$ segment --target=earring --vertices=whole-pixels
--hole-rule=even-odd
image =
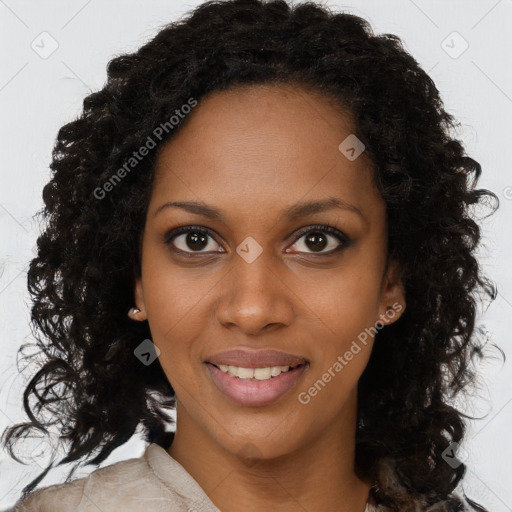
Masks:
[[[129,312],[128,310],[128,316],[133,320],[140,321],[147,320],[146,315],[145,313],[138,308],[133,307],[132,309],[131,307]]]
[[[128,315],[129,317],[134,320],[137,319],[135,320],[142,320],[142,318],[135,318],[135,316],[139,315],[141,312],[141,310],[135,307],[133,307],[129,310]],[[145,318],[144,319],[145,321]]]

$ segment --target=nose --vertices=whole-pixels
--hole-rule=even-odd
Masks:
[[[237,255],[231,270],[222,281],[219,288],[220,296],[217,302],[216,316],[218,321],[224,328],[237,329],[248,335],[257,335],[291,325],[294,315],[293,301],[294,293],[279,274],[279,269],[277,265],[272,265],[272,257],[264,252],[256,259],[249,264]]]

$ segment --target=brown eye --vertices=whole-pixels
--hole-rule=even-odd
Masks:
[[[219,250],[220,246],[215,241],[211,232],[207,229],[199,227],[189,226],[185,226],[172,231],[165,236],[165,243],[172,246],[179,251],[187,253],[218,252],[224,252],[223,250]]]
[[[324,249],[328,244],[328,238],[325,234],[318,232],[312,232],[307,234],[305,238],[305,245],[309,248],[314,251],[320,251]]]
[[[205,248],[208,244],[208,239],[209,235],[201,233],[195,232],[190,232],[185,235],[185,245],[193,250],[201,250]]]
[[[318,226],[301,232],[292,246],[296,252],[302,252],[308,254],[329,255],[339,251],[348,246],[350,241],[346,235],[337,229],[330,226]]]

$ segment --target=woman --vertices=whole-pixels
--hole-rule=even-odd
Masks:
[[[455,121],[445,110],[434,83],[393,35],[375,36],[366,20],[350,14],[333,13],[311,2],[292,7],[284,1],[235,0],[204,3],[182,21],[170,24],[136,52],[112,59],[105,88],[85,98],[82,116],[60,129],[51,166],[54,175],[43,191],[47,227],[38,240],[38,256],[31,263],[28,279],[34,302],[32,314],[47,361],[27,386],[24,397],[30,423],[12,426],[3,435],[7,447],[31,428],[55,428],[70,448],[59,464],[82,460],[97,465],[141,428],[149,445],[143,456],[98,469],[86,477],[48,487],[32,492],[51,467],[27,486],[15,510],[73,510],[332,511],[336,512],[486,510],[455,490],[466,469],[455,452],[465,433],[464,414],[447,403],[472,383],[471,359],[480,354],[480,337],[475,322],[478,291],[495,297],[494,285],[481,274],[475,255],[481,233],[468,208],[495,194],[475,187],[482,168],[449,133]],[[175,432],[167,430],[172,421],[165,408],[176,408]],[[52,411],[53,422],[37,416],[43,410]],[[29,395],[37,398],[35,412],[28,405]]]

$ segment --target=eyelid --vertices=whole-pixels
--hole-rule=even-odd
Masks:
[[[317,232],[326,233],[339,239],[340,247],[324,253],[320,252],[303,253],[315,256],[327,256],[333,254],[346,247],[350,244],[351,240],[348,236],[337,228],[327,223],[323,224],[315,224],[302,227],[285,237],[288,238],[296,231],[296,235],[290,245],[294,245],[302,237],[310,232]],[[223,247],[217,240],[217,238],[223,239],[213,230],[204,226],[184,224],[176,227],[167,232],[163,237],[164,244],[168,246],[172,246],[172,240],[180,235],[195,231],[206,234],[214,239],[216,243]],[[211,255],[211,252],[205,252],[183,251],[173,246],[173,250],[182,254],[193,255]],[[225,250],[216,252],[227,252]]]
[[[302,227],[295,231],[288,236],[296,232],[296,235],[294,239],[294,243],[296,241],[304,235],[310,232],[325,232],[334,236],[338,237],[343,241],[348,242],[349,238],[347,235],[337,228],[327,223],[322,224],[314,224]]]
[[[200,232],[214,239],[217,244],[222,247],[222,245],[217,240],[217,238],[223,239],[213,230],[204,226],[196,225],[183,224],[168,231],[163,237],[163,243],[167,246],[172,247],[172,251],[189,256],[211,255],[211,252],[204,252],[184,251],[173,246],[172,240],[181,235],[191,232]],[[222,251],[216,251],[219,252],[227,252],[223,249]]]
[[[171,240],[179,235],[193,231],[196,231],[210,235],[213,238],[217,237],[221,238],[220,235],[210,228],[204,226],[196,225],[183,224],[176,227],[166,232],[163,238],[164,243],[170,243]]]

